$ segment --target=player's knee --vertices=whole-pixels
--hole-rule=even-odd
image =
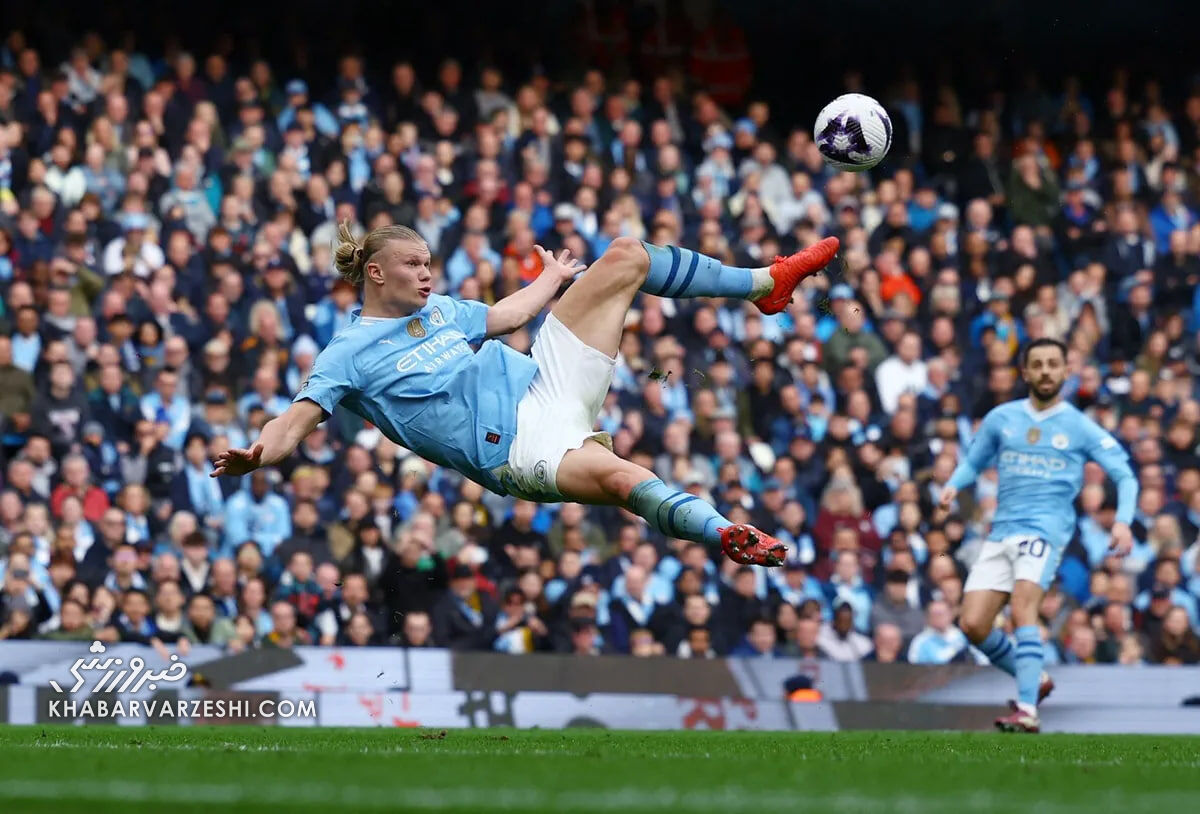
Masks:
[[[964,617],[959,620],[959,627],[970,641],[976,644],[983,641],[988,635],[991,629],[990,623],[984,620],[975,619]]]
[[[649,269],[649,257],[645,248],[639,240],[626,236],[622,236],[615,239],[604,252],[604,257],[611,265],[611,273],[619,277],[632,286],[640,286],[645,279]]]
[[[615,503],[623,503],[627,502],[634,488],[637,484],[654,477],[653,473],[635,465],[627,465],[601,476],[600,485],[605,494]]]

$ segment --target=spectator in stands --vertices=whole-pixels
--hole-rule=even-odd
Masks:
[[[401,634],[396,637],[396,645],[412,648],[425,648],[434,646],[432,623],[427,612],[415,611],[405,615]]]
[[[871,627],[876,629],[882,624],[894,625],[899,632],[903,642],[910,642],[924,627],[924,618],[920,609],[911,603],[908,590],[910,577],[905,571],[897,569],[889,569],[885,576],[883,590],[875,599],[871,607]]]
[[[216,609],[211,597],[204,593],[195,593],[187,603],[187,617],[182,630],[184,636],[193,644],[205,644],[220,647],[230,646],[237,634],[233,621],[216,615]]]
[[[827,657],[836,661],[858,661],[866,657],[873,648],[871,639],[854,629],[855,611],[847,602],[836,605],[832,623],[822,625],[817,640],[817,644]]]
[[[475,573],[467,566],[458,564],[450,574],[449,590],[434,606],[432,613],[435,640],[439,645],[453,649],[487,649],[495,638],[495,622],[497,611],[492,600],[478,590]]]
[[[262,637],[262,647],[269,648],[290,649],[298,645],[307,645],[311,643],[311,638],[305,629],[297,625],[297,614],[293,605],[283,600],[272,602],[270,613],[272,628],[271,632]]]
[[[967,651],[968,645],[965,635],[953,622],[953,616],[947,603],[941,600],[935,600],[929,603],[926,613],[926,627],[914,637],[908,648],[908,662],[915,664],[943,664],[962,659]]]
[[[904,638],[901,630],[897,625],[886,622],[881,622],[875,626],[872,640],[873,650],[863,659],[880,663],[899,663],[905,660]]]
[[[1190,625],[1187,611],[1182,607],[1174,606],[1165,614],[1159,634],[1152,642],[1150,660],[1154,663],[1169,665],[1194,665],[1200,662],[1200,641]]]

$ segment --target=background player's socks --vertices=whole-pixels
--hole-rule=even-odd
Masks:
[[[1036,707],[1043,666],[1043,654],[1040,630],[1036,625],[1016,627],[1015,636],[1017,642],[1015,659],[1018,696],[1018,701],[1026,707],[1026,711],[1036,714]]]
[[[989,659],[992,664],[1010,675],[1016,676],[1016,663],[1013,645],[1001,629],[993,629],[985,639],[977,647]]]
[[[752,269],[724,266],[718,260],[691,250],[673,246],[663,247],[643,242],[650,259],[650,269],[641,291],[658,296],[676,298],[701,297],[729,297],[749,299],[765,296],[773,289],[774,283],[769,267]]]
[[[632,491],[627,506],[638,515],[646,519],[653,528],[670,537],[713,545],[720,545],[719,528],[730,526],[732,522],[723,517],[711,505],[691,494],[673,489],[656,477],[637,484]]]

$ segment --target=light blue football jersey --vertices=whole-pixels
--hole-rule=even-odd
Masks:
[[[1137,499],[1137,482],[1129,465],[1126,452],[1113,436],[1068,402],[1063,401],[1039,413],[1027,398],[997,406],[986,415],[966,454],[949,481],[958,490],[973,482],[980,472],[994,465],[998,472],[998,503],[989,539],[1001,540],[1011,535],[1036,533],[1053,546],[1065,547],[1073,536],[1076,523],[1075,500],[1082,486],[1084,465],[1089,459],[1101,465],[1118,488],[1117,521],[1131,523]]]
[[[423,308],[407,317],[391,318],[362,317],[357,309],[346,327],[337,333],[315,360],[312,371],[294,400],[311,400],[329,414],[339,403],[379,428],[386,437],[430,461],[458,471],[498,494],[508,494],[491,471],[505,463],[515,433],[517,406],[538,369],[533,359],[497,341],[484,341],[476,353],[470,346],[485,339],[488,306],[476,301],[461,301],[434,293]]]

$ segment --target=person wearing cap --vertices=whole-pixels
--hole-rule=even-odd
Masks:
[[[1188,591],[1184,585],[1179,561],[1167,558],[1160,558],[1154,564],[1153,569],[1154,581],[1149,589],[1138,594],[1133,603],[1134,609],[1153,618],[1161,618],[1164,614],[1156,610],[1155,599],[1169,600],[1169,604],[1165,606],[1160,602],[1157,606],[1160,610],[1164,607],[1178,606],[1185,610],[1189,623],[1194,630],[1200,631],[1200,601]]]
[[[296,78],[287,82],[284,87],[285,105],[277,117],[276,124],[279,131],[284,132],[296,119],[298,110],[306,108],[312,111],[313,123],[317,131],[326,138],[332,139],[337,137],[340,130],[337,119],[323,103],[310,100],[308,84],[302,79]]]
[[[553,229],[542,239],[542,244],[547,251],[555,252],[567,247],[566,245],[572,237],[580,238],[578,227],[580,211],[573,203],[565,202],[556,205],[553,209]]]
[[[205,392],[202,415],[203,421],[197,428],[203,431],[209,438],[224,437],[228,444],[235,446],[246,443],[247,438],[246,433],[236,415],[235,408],[227,389],[219,387],[212,387]]]
[[[733,140],[724,130],[716,130],[703,140],[703,149],[706,154],[704,161],[697,167],[695,175],[697,187],[694,194],[699,195],[702,186],[707,186],[705,192],[708,197],[724,201],[734,189],[734,182],[737,177],[737,171],[731,156]],[[700,205],[703,201],[697,200],[695,204]]]
[[[119,452],[115,438],[110,438],[104,425],[96,419],[95,402],[90,402],[92,409],[92,419],[85,423],[81,432],[80,454],[86,459],[95,482],[105,493],[111,496],[119,491],[123,483]]]
[[[995,340],[1007,348],[1010,358],[1016,358],[1018,350],[1027,338],[1023,321],[1015,319],[1011,311],[1011,298],[1014,292],[1014,283],[1011,277],[999,277],[992,283],[991,290],[986,299],[986,309],[971,321],[969,328],[971,348],[979,349],[983,347],[983,336],[985,331],[994,331]]]
[[[734,122],[732,134],[733,149],[736,156],[743,163],[738,174],[743,177],[749,172],[759,168],[755,166],[751,169],[747,169],[747,162],[752,161],[750,156],[757,144],[757,126],[750,118],[742,117]]]
[[[439,646],[455,650],[489,650],[496,637],[496,621],[498,610],[493,600],[478,589],[476,575],[472,568],[460,563],[452,569],[449,576],[449,590],[440,598],[431,611],[435,640]]]
[[[115,238],[105,247],[101,264],[104,271],[109,276],[130,273],[141,279],[147,279],[150,274],[163,266],[166,258],[164,252],[148,233],[153,225],[151,217],[143,212],[128,212],[123,219],[123,235]]]

